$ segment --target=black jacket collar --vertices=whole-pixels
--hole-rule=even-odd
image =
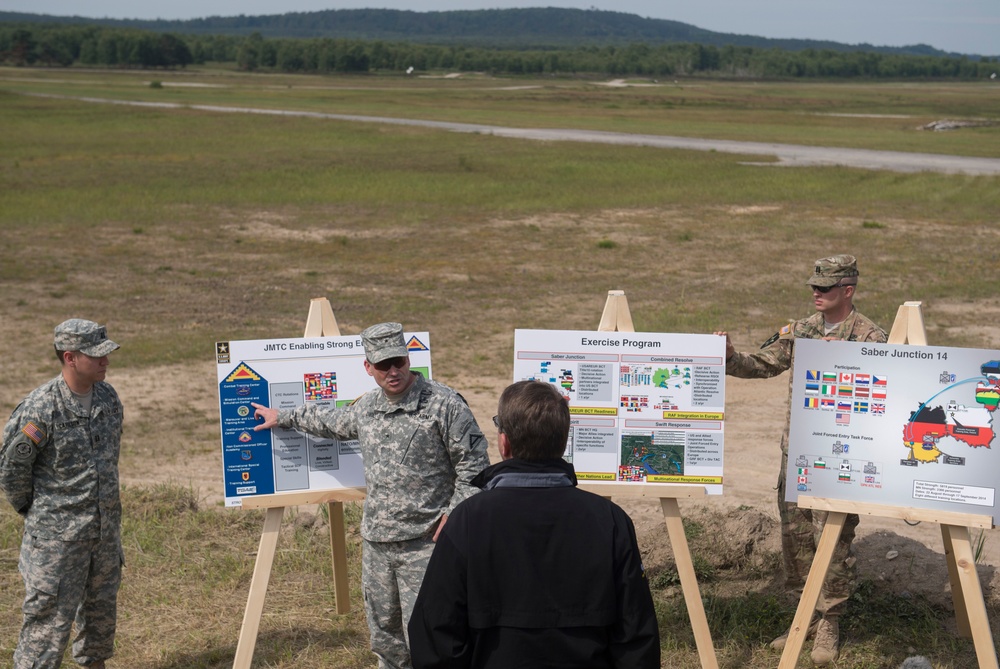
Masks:
[[[573,465],[561,459],[535,461],[531,461],[514,458],[491,465],[478,474],[471,482],[476,487],[485,488],[493,479],[502,475],[543,474],[560,474],[566,476],[572,486],[578,485]]]

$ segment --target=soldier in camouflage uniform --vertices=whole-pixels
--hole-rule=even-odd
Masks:
[[[465,400],[452,389],[411,371],[401,324],[383,323],[371,326],[361,333],[366,355],[365,368],[380,388],[365,393],[348,407],[332,409],[305,405],[290,411],[277,411],[255,403],[255,416],[264,419],[258,430],[277,426],[296,429],[327,438],[358,439],[363,457],[367,490],[361,527],[363,543],[362,586],[372,649],[379,659],[379,668],[411,668],[406,629],[436,539],[453,508],[479,490],[469,482],[489,464],[486,440]]]
[[[113,652],[117,613],[117,597],[123,563],[118,465],[124,411],[115,390],[105,380],[109,354],[120,347],[106,336],[106,328],[88,320],[69,319],[55,328],[54,348],[62,365],[61,374],[35,390],[17,406],[4,429],[0,449],[0,488],[25,522],[19,565],[26,591],[23,607],[23,625],[13,659],[15,669],[55,669],[60,666],[75,619],[77,634],[72,650],[75,662],[93,669],[103,669]]]
[[[790,322],[771,337],[754,353],[736,352],[727,335],[727,374],[742,378],[767,378],[778,375],[791,367],[795,338],[820,339],[885,343],[886,332],[854,308],[853,301],[859,275],[855,257],[848,255],[838,255],[816,261],[813,273],[806,282],[812,289],[816,313],[807,318]],[[859,520],[857,514],[849,514],[834,553],[817,608],[821,616],[814,618],[809,630],[816,638],[811,656],[814,664],[824,665],[835,661],[839,653],[839,617],[853,589],[856,576],[851,546]],[[790,407],[781,441],[782,458],[777,487],[778,505],[781,519],[782,547],[787,587],[793,591],[801,591],[814,557],[817,541],[827,517],[826,512],[800,508],[794,503],[785,501]],[[787,633],[772,641],[772,648],[783,649]]]

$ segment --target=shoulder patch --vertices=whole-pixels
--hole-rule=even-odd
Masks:
[[[34,450],[34,446],[30,443],[26,442],[18,442],[14,448],[14,454],[18,459],[25,460],[30,459],[31,456]]]
[[[45,435],[39,427],[32,422],[28,422],[21,430],[21,432],[37,445],[45,439]]]
[[[783,326],[766,341],[759,348],[764,349],[770,346],[780,339],[790,339],[794,337],[794,322],[790,322]]]

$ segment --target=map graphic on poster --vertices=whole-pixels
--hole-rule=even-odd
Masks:
[[[995,494],[1000,463],[995,421],[1000,392],[1000,351],[798,339],[795,344],[788,477],[787,499],[794,502],[799,494],[836,499],[992,516],[997,519]]]
[[[515,330],[514,381],[537,380],[552,384],[568,401],[572,417],[571,430],[564,458],[573,463],[579,481],[703,485],[710,494],[722,494],[725,402],[725,338],[714,335],[530,330]]]
[[[348,405],[361,395],[377,386],[364,369],[364,351],[361,338],[354,336],[216,342],[225,505],[241,506],[243,497],[297,491],[323,490],[365,486],[362,457],[356,440],[325,439],[283,428],[254,432],[253,402],[281,410],[310,405],[334,408]],[[430,344],[428,332],[405,333],[412,369],[431,379]]]

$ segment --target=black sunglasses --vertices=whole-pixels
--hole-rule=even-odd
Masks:
[[[407,357],[403,356],[385,359],[377,363],[370,363],[375,369],[381,372],[386,372],[390,370],[390,368],[395,367],[398,369],[402,369],[407,363]]]
[[[810,287],[813,291],[825,294],[831,291],[832,289],[856,285],[854,284],[849,284],[838,283],[831,286],[821,286],[811,285]]]
[[[498,415],[494,415],[492,419],[493,423],[498,430],[500,430],[500,424],[499,420]]]

